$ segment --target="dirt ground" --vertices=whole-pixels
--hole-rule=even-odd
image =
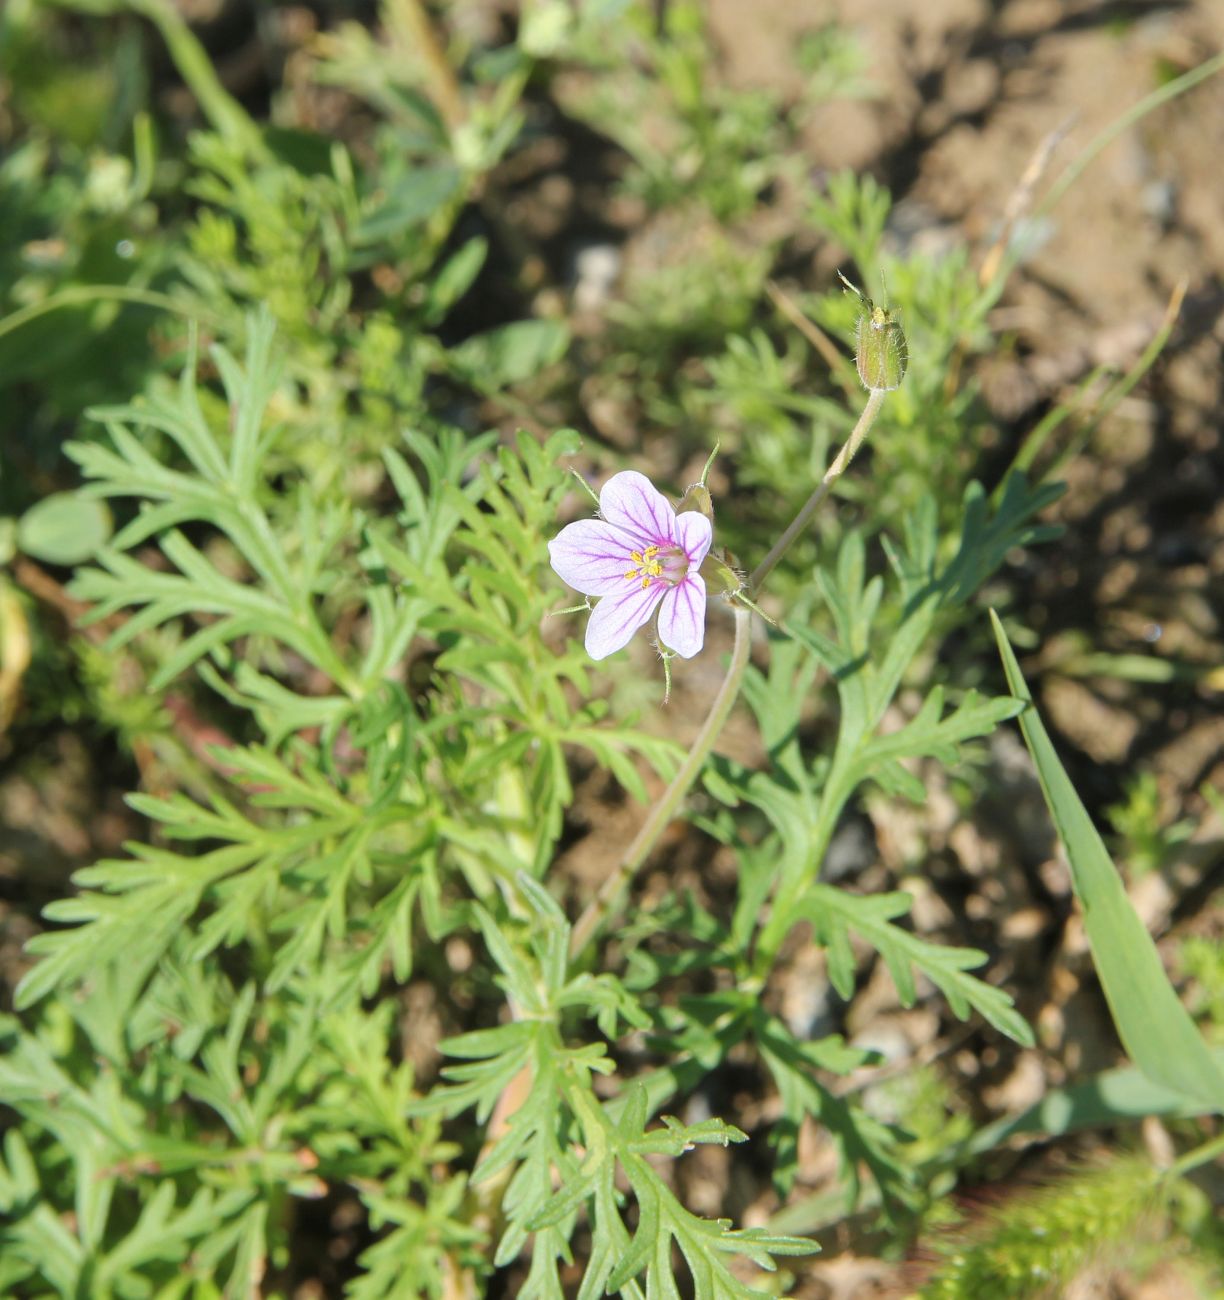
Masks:
[[[1224,935],[1217,894],[1224,879],[1224,827],[1201,790],[1224,791],[1224,461],[1219,435],[1224,407],[1224,74],[1149,116],[1106,148],[1052,212],[1039,250],[1016,277],[996,312],[1010,346],[977,376],[1003,442],[1025,431],[1099,363],[1131,364],[1152,338],[1180,284],[1185,286],[1178,325],[1164,356],[1065,469],[1069,490],[1053,511],[1067,536],[1036,554],[1022,608],[1041,643],[1023,662],[1064,759],[1097,817],[1139,769],[1154,772],[1168,819],[1191,818],[1196,830],[1166,869],[1135,884],[1134,899],[1161,942],[1189,934]],[[709,0],[720,77],[730,84],[798,90],[789,52],[798,34],[836,18],[860,36],[878,96],[819,108],[805,138],[812,169],[866,169],[895,193],[891,246],[937,248],[964,237],[984,253],[1035,151],[1059,131],[1046,183],[1164,75],[1178,75],[1224,49],[1224,2],[1114,3],[1026,0]],[[923,1006],[903,1011],[884,971],[873,975],[840,1024],[849,1037],[882,1050],[893,1073],[916,1060],[942,1062],[975,1120],[1023,1107],[1071,1076],[1117,1063],[1118,1051],[1070,898],[1070,885],[1020,741],[1006,729],[990,749],[996,798],[966,817],[935,776],[928,805],[913,811],[870,800],[840,832],[835,846],[863,889],[905,887],[916,894],[916,928],[951,943],[971,943],[997,955],[990,976],[1017,990],[1020,1009],[1038,1027],[1039,1047],[1026,1053],[994,1038],[967,1040],[959,1024]],[[5,755],[0,787],[0,981],[10,987],[23,962],[18,947],[74,868],[116,851],[138,825],[119,803],[114,758],[69,727],[47,727],[35,753]],[[898,1294],[915,1278],[913,1263],[870,1260],[871,1243],[830,1231],[824,1257],[798,1267],[804,1300],[848,1300]],[[606,875],[611,848],[633,832],[642,810],[614,798],[602,773],[580,774],[572,837],[560,867],[580,888]],[[737,1182],[727,1151],[703,1148],[682,1173],[691,1207],[759,1224],[776,1208],[758,1171]],[[732,869],[691,832],[675,826],[659,855],[667,867],[642,879],[646,899],[690,876],[717,892]],[[789,1020],[818,1027],[830,1017],[819,958],[797,950],[775,998]],[[718,679],[718,657],[707,655],[680,682],[666,726],[683,741]],[[1159,684],[1092,674],[1086,654],[1150,655],[1153,650],[1188,669]],[[1190,1294],[1173,1261],[1141,1287],[1110,1275],[1107,1260],[1082,1293],[1171,1300]],[[826,1189],[834,1173],[827,1142],[805,1133],[801,1191]],[[769,1123],[769,1101],[728,1084],[741,1127]],[[755,756],[751,725],[734,717],[719,747],[747,761]],[[650,234],[609,210],[606,225],[633,258]],[[406,1015],[430,1019],[429,990],[409,990]],[[839,250],[815,249],[811,278],[830,276]],[[1039,1152],[1022,1169],[1055,1158]]]

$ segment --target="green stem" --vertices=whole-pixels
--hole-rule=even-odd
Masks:
[[[1169,1175],[1180,1177],[1205,1164],[1217,1160],[1224,1152],[1224,1134],[1221,1134],[1181,1156],[1169,1169]]]
[[[655,845],[696,778],[730,712],[748,662],[751,617],[748,609],[738,604],[734,606],[736,622],[735,640],[729,668],[699,733],[674,778],[631,843],[616,871],[608,878],[580,916],[572,931],[570,947],[571,960],[580,954],[615,907],[629,882]],[[821,482],[749,579],[746,595],[751,599],[794,540],[798,537],[850,463],[871,428],[887,390],[873,389],[847,442],[827,470]]]
[[[1066,168],[1032,214],[1030,221],[1035,223],[1051,211],[1099,154],[1124,132],[1151,112],[1188,91],[1206,79],[1224,70],[1224,52],[1206,61],[1148,95],[1098,133]],[[1021,259],[1013,249],[1005,255],[993,277],[984,288],[978,302],[978,310],[982,313],[997,302],[1011,273]]]
[[[166,0],[127,0],[129,9],[146,18],[156,26],[179,73],[194,96],[212,128],[223,138],[258,152],[263,149],[261,132],[239,102],[224,88],[205,49],[174,6]]]
[[[748,583],[748,596],[754,597],[765,579],[806,526],[848,466],[861,445],[875,420],[887,390],[872,389],[862,412],[848,440],[827,470],[821,482],[751,576]]]
[[[1035,220],[1047,214],[1102,151],[1125,131],[1152,111],[1196,86],[1200,82],[1224,69],[1224,52],[1215,56],[1152,92],[1116,119],[1094,137],[1067,168],[1033,213]]]
[[[126,285],[103,285],[71,285],[38,302],[17,310],[0,320],[0,338],[42,315],[61,308],[103,301],[116,301],[137,304],[169,311],[190,318],[212,323],[215,328],[223,323],[214,314],[191,307],[166,294]]]
[[[780,880],[767,919],[762,925],[756,941],[752,964],[755,975],[764,981],[775,962],[779,951],[794,922],[794,908],[816,878],[836,828],[838,820],[853,788],[853,784],[846,784],[841,773],[831,769],[821,796],[816,822],[813,827],[804,860],[798,871],[792,872]]]
[[[699,733],[673,779],[638,832],[617,869],[604,883],[580,916],[573,929],[570,946],[571,960],[580,954],[615,907],[623,891],[653,848],[663,831],[672,819],[697,776],[732,708],[748,661],[750,644],[751,613],[737,604],[733,609],[735,620],[735,638],[728,670]]]

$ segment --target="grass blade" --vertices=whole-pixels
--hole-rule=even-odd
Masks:
[[[991,616],[1010,691],[1030,706],[1018,718],[1037,770],[1045,798],[1069,859],[1074,890],[1082,908],[1085,927],[1095,963],[1119,1036],[1130,1058],[1150,1080],[1219,1111],[1224,1107],[1224,1074],[1166,976],[1153,940],[1132,906],[1117,871],[1059,759],[1039,717],[999,619],[992,610]]]
[[[966,1153],[976,1155],[991,1150],[1013,1135],[1019,1134],[1051,1138],[1086,1129],[1118,1125],[1154,1115],[1170,1118],[1183,1118],[1201,1115],[1209,1107],[1188,1097],[1184,1091],[1175,1091],[1155,1082],[1133,1065],[1105,1071],[1079,1083],[1050,1091],[1041,1100],[1019,1113],[1003,1117],[976,1132],[966,1145]],[[1212,1054],[1218,1066],[1224,1066],[1224,1051],[1217,1050]]]

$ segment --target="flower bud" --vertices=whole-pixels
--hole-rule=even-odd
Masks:
[[[699,571],[709,590],[715,593],[730,596],[741,590],[744,585],[743,577],[723,558],[715,553],[717,548],[712,548],[707,554]]]
[[[864,309],[856,322],[856,365],[860,380],[871,391],[891,391],[899,388],[907,369],[908,353],[905,335],[899,322],[890,310],[877,306],[839,271],[838,275],[849,291],[855,294]]]
[[[683,513],[687,511],[696,511],[713,521],[712,496],[703,481],[689,486],[676,509],[677,514]]]

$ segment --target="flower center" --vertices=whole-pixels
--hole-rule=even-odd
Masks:
[[[641,551],[631,551],[630,558],[634,566],[624,574],[626,581],[640,581],[642,589],[648,588],[653,579],[673,586],[683,579],[688,569],[688,556],[679,546],[664,547],[650,546]]]

